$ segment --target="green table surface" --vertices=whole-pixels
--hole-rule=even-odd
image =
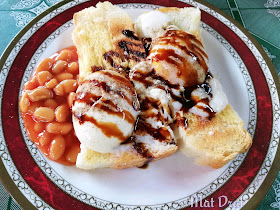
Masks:
[[[231,16],[244,26],[257,40],[262,45],[275,67],[279,76],[280,70],[280,0],[206,0],[211,4],[222,10]],[[1,55],[9,43],[18,32],[31,20],[39,14],[61,0],[0,0],[0,24],[1,28],[0,39],[0,53]],[[268,193],[260,204],[257,209],[265,210],[270,209],[280,209],[280,173],[278,173],[277,177]],[[0,182],[0,210],[11,209],[21,209],[19,206],[7,192]]]

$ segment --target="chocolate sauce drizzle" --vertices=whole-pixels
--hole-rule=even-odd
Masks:
[[[110,122],[100,122],[98,121],[94,118],[87,115],[80,115],[76,113],[74,113],[74,116],[78,119],[80,124],[82,124],[88,121],[92,123],[97,127],[101,129],[104,134],[105,135],[110,138],[111,137],[115,137],[119,139],[121,141],[125,141],[127,138],[127,136],[124,136],[122,132],[118,127],[117,124]]]
[[[125,95],[121,90],[117,90],[113,89],[105,82],[101,82],[97,80],[93,79],[94,80],[87,80],[82,83],[89,83],[95,86],[100,88],[105,92],[107,92],[111,94],[116,94],[118,95],[125,100],[131,105],[133,105],[133,104],[132,100]]]
[[[144,84],[146,88],[150,86],[155,86],[168,92],[173,100],[179,102],[183,105],[182,110],[187,111],[196,104],[191,99],[191,93],[195,88],[202,87],[212,98],[211,87],[205,81],[203,84],[187,87],[181,95],[176,95],[172,92],[172,88],[178,90],[181,86],[172,84],[156,73],[154,69],[146,74],[136,73],[132,79]],[[168,44],[178,47],[198,62],[205,72],[209,70],[204,58],[208,58],[206,54],[201,48],[203,44],[192,35],[184,32],[170,30],[166,33],[166,37],[161,39],[160,44]],[[135,136],[128,137],[123,135],[116,124],[108,122],[99,122],[95,119],[86,115],[73,114],[78,119],[81,124],[88,120],[101,129],[106,136],[111,137],[113,136],[119,138],[123,144],[131,143],[136,151],[143,157],[147,159],[146,163],[142,167],[147,166],[149,162],[153,160],[153,156],[146,147],[144,143],[138,141]],[[132,59],[137,62],[142,61],[150,51],[151,43],[150,39],[143,40],[144,46],[141,43],[133,31],[123,29],[122,34],[133,41],[124,40],[118,41],[118,47],[124,51],[123,56],[127,59]],[[100,96],[88,93],[80,93],[76,95],[76,101],[86,103],[91,106],[93,105],[109,114],[120,116],[129,123],[133,123],[135,120],[132,114],[126,111],[119,109],[111,100],[102,100]],[[170,138],[170,131],[163,127],[157,129],[152,127],[144,118],[155,118],[164,122],[163,117],[159,110],[157,114],[150,112],[149,114],[138,117],[135,124],[134,129],[136,135],[142,133],[151,135],[155,139],[161,142],[165,142],[171,144],[175,144],[174,139]],[[158,54],[152,58],[158,61],[163,60],[176,66],[181,68],[178,72],[179,77],[186,67],[181,65],[184,58],[171,49],[158,49]],[[102,88],[103,91],[112,93],[118,95],[130,104],[132,104],[135,110],[139,111],[139,105],[135,104],[134,100],[129,99],[121,90],[114,90],[104,82],[100,82],[96,80],[86,81],[96,86]],[[120,58],[120,54],[114,51],[110,51],[103,55],[104,59],[113,67],[117,69],[122,68],[128,72],[130,68],[126,68],[115,62],[114,58]],[[144,112],[152,108],[161,109],[159,101],[147,97],[140,105],[142,111]],[[129,81],[124,81],[122,77],[105,72],[105,75],[112,77],[118,82],[126,82],[125,86],[136,97],[136,93],[133,93],[133,86]],[[209,106],[198,107],[209,113],[210,120],[215,114],[209,105],[209,99],[200,100]],[[178,120],[179,125],[187,127],[188,120],[184,117]],[[94,71],[102,70],[98,67],[92,67]],[[156,85],[154,84],[154,80],[158,80],[162,82]],[[186,45],[181,45],[178,40],[184,43]],[[191,75],[196,78],[199,75]],[[100,103],[95,102],[100,101]]]
[[[140,39],[135,35],[135,33],[133,31],[129,30],[124,30],[123,29],[122,34],[131,39],[138,40]]]
[[[115,115],[133,125],[135,121],[135,117],[128,111],[124,110],[119,107],[111,100],[102,97],[102,93],[106,92],[112,95],[116,94],[123,99],[129,104],[133,106],[136,111],[139,110],[139,105],[133,99],[134,95],[136,94],[133,86],[130,81],[121,76],[117,74],[113,74],[107,71],[102,72],[103,75],[114,79],[118,84],[122,83],[126,89],[119,89],[113,88],[108,84],[106,82],[95,79],[90,80],[86,80],[80,85],[86,85],[86,83],[89,83],[91,88],[96,87],[101,89],[100,95],[96,95],[87,91],[82,91],[77,93],[75,97],[75,102],[84,103],[90,107],[94,106],[96,108],[105,112],[109,115]],[[123,135],[121,131],[115,123],[107,122],[102,122],[92,117],[85,114],[82,114],[77,111],[73,112],[73,114],[79,121],[80,125],[88,121],[92,123],[97,127],[101,129],[104,134],[108,137],[116,137],[122,141],[126,141],[128,137]],[[132,98],[126,95],[132,95]]]
[[[193,35],[181,30],[169,30],[163,39],[161,39],[161,42],[170,44],[180,48],[182,50],[187,54],[195,59],[201,65],[205,72],[207,72],[208,68],[208,67],[204,58],[208,58],[207,54],[204,52],[202,43]],[[179,40],[184,43],[183,45],[179,44],[178,40]]]
[[[132,55],[132,57],[136,62],[140,62],[142,57],[142,59],[145,59],[146,55],[145,51],[139,51],[132,48],[132,46],[135,46],[144,50],[144,45],[143,47],[142,43],[136,43],[123,40],[121,40],[118,44],[119,47],[125,51],[124,56],[127,58],[129,58],[129,55]]]
[[[170,136],[170,132],[166,129],[163,127],[157,128],[159,129],[154,128],[149,124],[142,119],[139,119],[137,124],[135,126],[135,130],[137,130],[137,133],[141,134],[142,133],[146,134],[146,133],[150,135],[159,141],[161,142],[165,141],[164,142],[168,143],[168,140]],[[172,140],[171,140],[172,142],[174,141]]]
[[[148,55],[151,47],[152,39],[150,38],[143,38],[142,41],[143,44],[147,55]]]
[[[154,158],[152,154],[150,152],[145,146],[145,144],[141,142],[136,142],[138,141],[134,139],[132,142],[132,144],[134,148],[138,153],[139,154],[143,157],[147,159],[143,165],[144,166],[142,166],[138,168],[147,167],[150,162],[154,160]]]
[[[102,70],[104,70],[104,68],[100,66],[91,66],[92,73]]]
[[[122,30],[122,34],[126,37],[124,39],[120,40],[117,44],[117,50],[115,51],[109,51],[103,54],[104,59],[109,63],[109,65],[118,70],[122,69],[127,73],[129,73],[130,69],[129,65],[127,66],[122,66],[119,62],[124,62],[132,60],[136,62],[140,62],[146,58],[146,53],[143,45],[137,36],[133,31],[129,30]]]
[[[191,62],[184,56],[179,55],[174,49],[163,48],[160,46],[172,46],[183,51],[187,55],[193,58],[196,64],[200,66],[202,70],[206,73],[208,70],[207,60],[208,58],[206,54],[203,49],[201,42],[194,36],[184,31],[180,30],[168,30],[164,36],[157,39],[152,43],[150,54],[150,57],[153,62],[160,62],[165,61],[164,62],[169,64],[175,68],[177,76],[183,78],[181,79],[187,78],[186,83],[187,86],[192,86],[197,84],[198,78],[198,73],[194,66],[193,62]]]
[[[106,61],[113,67],[117,69],[121,68],[124,69],[125,69],[124,67],[116,63],[115,64],[114,57],[118,58],[120,57],[119,53],[118,53],[114,51],[109,51],[105,53],[104,54],[103,56]]]

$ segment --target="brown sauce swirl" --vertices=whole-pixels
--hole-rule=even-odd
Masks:
[[[188,124],[188,120],[184,117],[177,117],[177,119],[176,120],[179,126],[187,128]]]
[[[128,104],[133,105],[133,103],[132,99],[131,99],[124,94],[123,93],[121,90],[115,90],[110,87],[107,83],[102,81],[102,82],[99,81],[95,79],[91,79],[93,80],[86,80],[82,83],[88,83],[92,84],[97,87],[99,87],[104,91],[108,93],[120,95],[119,96],[128,102]]]
[[[130,41],[121,40],[118,44],[119,47],[125,51],[124,56],[129,59],[129,56],[133,56],[131,58],[135,60],[136,62],[140,62],[141,60],[146,58],[146,54],[144,48],[144,47],[141,42],[139,43],[130,42]],[[136,50],[134,47],[141,49],[142,50]]]
[[[106,112],[110,115],[115,115],[125,120],[129,123],[134,124],[135,119],[133,115],[128,111],[124,110],[122,110],[110,100],[105,100],[103,99],[97,103],[96,102],[102,98],[101,96],[97,96],[93,94],[87,92],[85,93],[79,92],[81,93],[77,93],[76,97],[76,101],[87,104],[90,106],[94,106],[93,105],[101,110]]]
[[[134,136],[133,139],[132,144],[134,148],[142,157],[147,158],[147,160],[144,164],[144,165],[147,164],[153,160],[154,158],[153,156],[147,148],[146,148],[144,143],[140,142],[138,142],[135,138]]]
[[[135,123],[135,119],[133,115],[128,111],[124,110],[122,110],[110,100],[103,100],[101,101],[95,105],[95,107],[100,109],[100,110],[104,111],[110,115],[114,115],[119,117],[131,124],[133,124]]]
[[[127,91],[129,91],[132,95],[133,91],[132,91],[134,87],[133,86],[131,82],[127,79],[124,79],[123,76],[122,76],[115,74],[110,73],[112,72],[105,71],[107,72],[103,72],[103,75],[105,75],[115,80],[117,82],[115,83],[120,83],[124,84],[124,87],[125,85]]]
[[[137,133],[143,134],[141,133],[146,133],[152,136],[153,137],[157,140],[161,142],[168,142],[170,136],[170,132],[165,128],[163,127],[157,128],[159,129],[154,128],[148,123],[144,120],[140,118],[135,126],[135,131],[136,129]]]
[[[92,73],[102,70],[104,70],[104,68],[100,66],[91,66],[91,69]]]
[[[75,97],[75,101],[81,102],[89,105],[90,106],[91,106],[97,101],[101,98],[101,96],[97,96],[88,92],[80,92],[78,93],[77,93]]]
[[[151,47],[152,39],[150,38],[143,38],[142,41],[143,44],[147,55],[148,55]]]
[[[172,49],[157,49],[157,53],[153,56],[152,60],[157,62],[160,61],[164,61],[174,65],[178,67],[182,65],[182,61],[185,59],[183,57],[175,53],[176,52]],[[177,76],[180,76],[182,73],[183,66],[182,68],[178,68]]]
[[[205,106],[198,106],[196,107],[202,110],[208,114],[208,119],[210,120],[214,117],[216,113],[211,107],[209,104],[210,100],[207,98],[208,99],[203,99],[198,102],[199,104],[199,102],[205,104]]]
[[[207,60],[208,58],[206,54],[200,41],[194,36],[184,31],[180,30],[168,30],[164,36],[157,39],[152,43],[152,45],[149,56],[153,62],[158,62],[161,64],[159,68],[161,74],[169,74],[169,68],[165,69],[165,64],[161,63],[164,62],[175,67],[170,73],[172,76],[172,72],[176,73],[177,77],[184,81],[182,85],[187,86],[193,86],[197,84],[200,78],[198,72],[202,71],[206,74],[208,70]],[[174,49],[169,49],[165,46],[172,46],[183,51],[185,55],[187,55],[194,60],[190,62],[189,58],[178,54]],[[172,80],[173,75],[170,80]],[[198,66],[200,67],[198,70]],[[172,83],[176,83],[175,81]]]
[[[117,69],[120,68],[125,69],[124,67],[118,64],[114,61],[114,57],[118,58],[120,57],[119,53],[118,53],[114,51],[109,51],[105,53],[104,54],[103,56],[106,61],[113,67]]]
[[[101,129],[104,134],[105,135],[109,138],[114,137],[118,138],[121,141],[127,141],[125,140],[129,137],[123,135],[122,131],[121,131],[115,123],[109,122],[100,122],[95,119],[95,118],[85,115],[79,115],[75,113],[74,112],[74,116],[78,119],[80,124],[82,124],[88,121],[92,123],[97,127]]]

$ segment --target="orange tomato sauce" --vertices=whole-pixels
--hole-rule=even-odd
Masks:
[[[72,119],[71,108],[76,89],[78,85],[78,73],[79,75],[78,58],[76,48],[72,46],[59,51],[53,55],[47,58],[40,63],[30,80],[24,85],[23,92],[19,104],[20,109],[25,127],[31,141],[35,143],[44,155],[50,159],[64,165],[74,165],[76,161],[77,155],[80,151],[80,143],[76,136],[73,128]],[[41,88],[50,94],[43,96],[33,90],[38,90]],[[47,107],[48,112],[42,113],[37,110],[41,107]],[[57,125],[52,127],[50,124]],[[44,71],[48,71],[49,73],[46,72],[42,73]],[[61,109],[58,109],[61,105]],[[53,120],[53,114],[55,115]]]

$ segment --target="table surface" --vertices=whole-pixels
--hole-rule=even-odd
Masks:
[[[257,40],[262,46],[274,65],[280,76],[280,0],[206,0],[211,4],[222,10],[231,16],[244,26]],[[12,39],[29,21],[42,12],[61,0],[0,0],[0,24],[2,31],[0,34],[0,55],[4,51],[6,47]],[[257,209],[280,209],[280,173],[278,173],[277,177],[268,193]],[[21,209],[0,183],[0,209]]]

